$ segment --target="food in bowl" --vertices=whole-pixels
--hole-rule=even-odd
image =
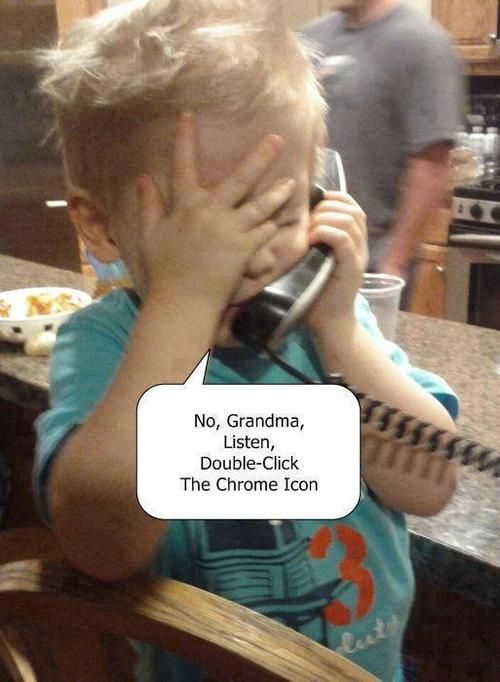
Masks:
[[[68,293],[63,293],[56,295],[52,295],[49,293],[43,293],[39,295],[31,295],[26,298],[27,310],[27,316],[30,317],[37,315],[45,315],[63,312],[72,312],[81,307],[80,302],[72,295]]]
[[[42,315],[50,315],[63,312],[72,312],[81,307],[81,302],[73,295],[68,293],[52,294],[48,292],[41,292],[43,293],[29,295],[25,297],[25,317],[32,317]],[[12,306],[4,300],[0,298],[0,317],[5,318],[12,318]]]
[[[0,299],[0,317],[4,318],[8,318],[10,315],[11,305],[8,304],[4,301]]]
[[[0,293],[0,338],[15,343],[24,343],[30,338],[42,332],[56,332],[59,326],[75,311],[89,304],[92,300],[91,296],[83,291],[61,287],[38,287],[34,288],[20,289]]]

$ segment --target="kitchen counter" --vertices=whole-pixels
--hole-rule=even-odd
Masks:
[[[47,358],[25,356],[22,345],[8,344],[0,341],[0,398],[22,406],[42,411],[47,405],[48,371],[48,362]],[[0,255],[0,291],[34,286],[62,286],[79,289],[92,293],[96,282],[77,273]]]
[[[500,551],[498,479],[461,466],[461,478],[458,491],[449,506],[438,515],[428,519],[408,517],[412,538],[412,554],[417,573],[488,606],[498,606],[500,602]],[[500,332],[401,312],[398,327],[398,342],[409,354],[414,365],[438,373],[444,377],[461,398],[461,415],[458,422],[459,433],[487,445],[500,449]],[[0,397],[21,406],[42,410],[47,406],[48,359],[25,357],[20,347],[0,343]],[[0,291],[28,286],[68,286],[92,292],[95,283],[78,274],[0,256]]]
[[[500,505],[499,501],[500,479],[495,479],[489,474],[476,472],[472,467],[461,467],[457,493],[443,512],[430,518],[409,517],[408,522],[412,535],[412,556],[417,572],[487,606],[498,607],[500,603]],[[400,313],[397,336],[398,343],[409,354],[413,364],[441,375],[460,397],[461,412],[457,423],[459,434],[500,451],[500,332],[470,325],[406,313]]]

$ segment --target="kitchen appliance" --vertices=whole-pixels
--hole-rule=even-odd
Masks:
[[[500,176],[481,181],[476,184],[455,187],[452,203],[452,222],[450,226],[448,242],[447,295],[446,310],[448,319],[500,330]]]

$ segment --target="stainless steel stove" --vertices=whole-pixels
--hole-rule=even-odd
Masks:
[[[460,186],[455,189],[452,204],[452,221],[449,234],[449,245],[466,244],[480,248],[493,248],[500,249],[500,177],[482,181],[476,185]]]
[[[447,315],[449,319],[460,321],[500,330],[500,176],[474,184],[455,188],[452,203],[452,222],[450,226],[448,242],[447,289]]]

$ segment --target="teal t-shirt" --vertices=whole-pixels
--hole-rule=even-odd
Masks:
[[[409,556],[409,540],[404,515],[382,507],[363,483],[360,502],[353,512],[341,520],[172,521],[150,571],[189,583],[231,599],[283,623],[347,657],[386,682],[399,679],[401,641],[412,600],[414,582]],[[75,314],[61,327],[51,363],[50,409],[37,420],[38,443],[34,473],[35,494],[42,515],[48,523],[46,492],[52,464],[66,436],[87,419],[113,379],[128,344],[139,311],[133,297],[119,289]],[[208,366],[207,383],[293,384],[298,382],[280,368],[246,348],[214,349]],[[434,395],[456,417],[458,409],[457,398],[438,376],[412,367],[402,350],[382,337],[365,300],[359,297],[356,302],[357,320],[370,331],[401,370]],[[165,652],[141,646],[140,680],[159,682],[196,682],[203,677],[200,669]],[[278,354],[311,378],[321,378],[319,361],[305,331],[300,329],[288,335]]]

